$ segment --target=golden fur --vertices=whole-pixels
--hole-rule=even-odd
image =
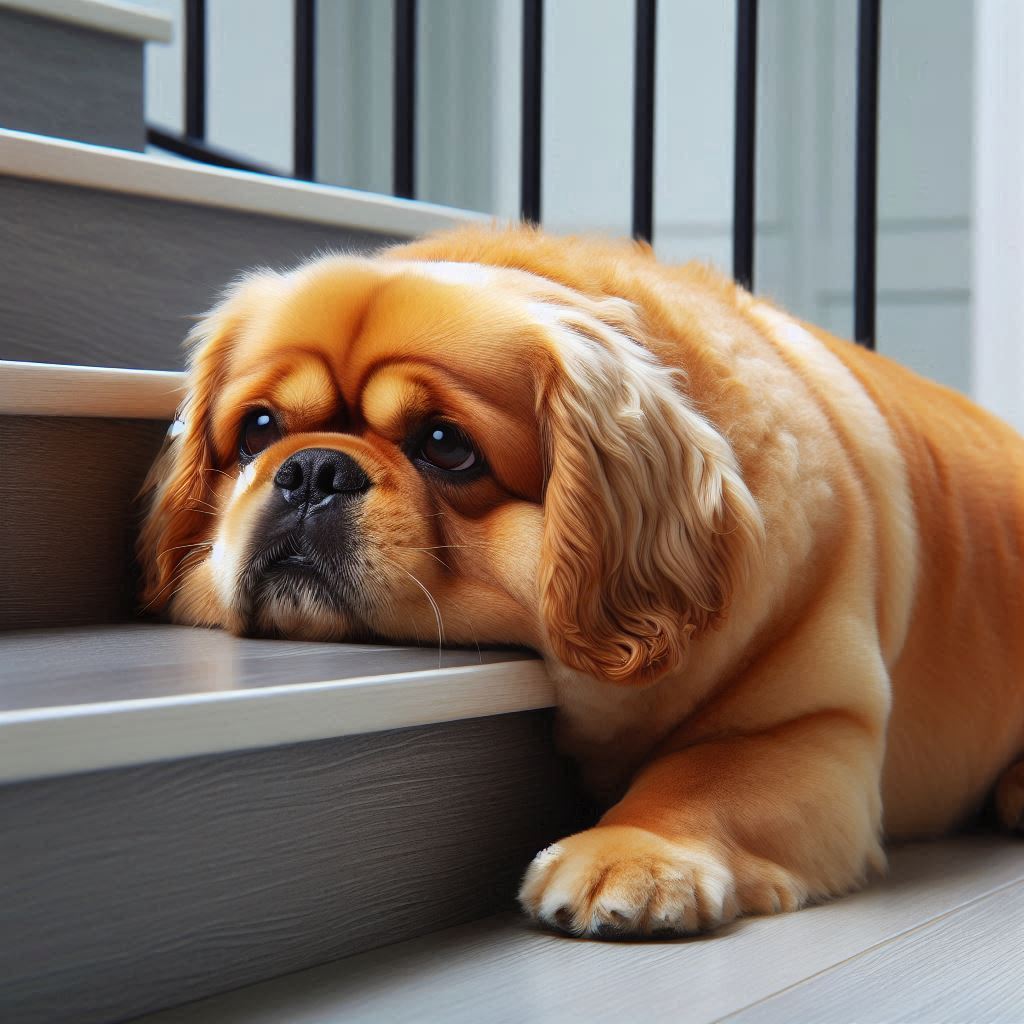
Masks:
[[[182,622],[304,638],[507,643],[530,646],[545,656],[560,697],[562,742],[610,807],[597,826],[540,853],[525,877],[520,900],[529,915],[578,934],[685,932],[712,927],[740,913],[786,910],[855,887],[883,863],[882,838],[934,835],[962,823],[996,786],[996,807],[1006,826],[1021,826],[1024,786],[1024,439],[964,399],[866,351],[809,328],[702,266],[664,267],[641,245],[547,237],[534,230],[472,228],[395,248],[374,259],[328,256],[285,275],[260,272],[241,281],[195,331],[183,432],[169,443],[151,477],[151,508],[141,539],[147,602]],[[336,449],[354,457],[373,483],[358,502],[358,586],[341,607],[291,595],[248,605],[239,591],[278,467],[308,447]],[[438,414],[464,428],[485,458],[489,471],[460,483],[420,471],[405,446],[420,424]],[[240,423],[256,407],[273,409],[285,435],[243,470],[237,457]]]

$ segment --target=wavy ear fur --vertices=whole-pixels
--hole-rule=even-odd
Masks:
[[[640,333],[632,305],[621,300],[607,300],[586,308],[553,310],[555,367],[540,396],[540,410],[549,461],[540,580],[542,610],[553,650],[564,664],[594,677],[621,684],[650,683],[682,662],[690,635],[712,626],[722,617],[763,543],[763,522],[757,504],[744,483],[730,445],[689,403],[677,386],[679,372],[667,368],[628,335]]]
[[[161,611],[169,602],[181,577],[179,570],[187,560],[205,549],[195,546],[210,530],[211,471],[213,462],[209,420],[214,397],[222,384],[227,360],[239,326],[248,314],[255,296],[268,281],[267,273],[246,276],[228,289],[223,300],[190,331],[186,343],[190,349],[187,396],[176,418],[182,429],[176,434],[170,433],[139,494],[148,505],[136,549],[143,572],[142,602],[146,611]]]

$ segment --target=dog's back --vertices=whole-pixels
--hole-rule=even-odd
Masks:
[[[905,645],[892,669],[893,701],[883,785],[886,827],[889,834],[908,835],[935,832],[955,823],[948,815],[976,806],[996,773],[1024,752],[1024,437],[962,396],[913,374],[891,361],[814,331],[862,383],[886,418],[905,460],[920,544],[913,609]]]

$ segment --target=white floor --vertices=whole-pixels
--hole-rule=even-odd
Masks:
[[[577,941],[535,931],[514,914],[448,930],[145,1018],[146,1024],[321,1024],[338,1021],[551,1022],[713,1022],[903,1022],[977,1024],[1024,1022],[1024,840],[973,836],[892,850],[890,877],[849,898],[789,915],[741,921],[711,937],[653,943],[605,943]]]

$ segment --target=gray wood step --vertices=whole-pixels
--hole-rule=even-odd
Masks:
[[[0,456],[8,482],[0,524],[0,548],[5,552],[0,569],[0,629],[126,621],[139,612],[137,576],[133,551],[139,510],[134,500],[166,434],[166,422],[78,417],[56,418],[0,415]]]
[[[540,660],[524,651],[298,642],[238,638],[221,631],[152,623],[132,623],[123,625],[0,632],[0,784],[191,757],[543,709],[553,705],[553,692]]]
[[[533,930],[518,915],[504,915],[398,944],[139,1020],[137,1024],[321,1024],[328,1021],[447,1022],[451,1024],[494,1024],[637,1021],[702,1023],[722,1020],[782,1024],[795,1022],[898,1024],[1018,1023],[1024,1019],[1024,849],[1018,839],[974,836],[893,850],[889,878],[854,896],[789,915],[743,920],[711,937],[643,943],[600,943],[568,939]]]
[[[173,22],[165,15],[126,3],[107,3],[99,0],[0,0],[0,123],[2,127],[107,146],[140,151],[145,148],[143,49],[147,41],[170,42]]]
[[[89,629],[15,632],[0,636],[0,863],[5,895],[0,904],[0,1020],[108,1022],[216,993],[485,915],[510,905],[520,873],[536,850],[578,823],[580,809],[569,775],[550,742],[552,690],[540,662],[520,652],[443,651],[417,649],[241,640],[213,631],[140,625]]]
[[[181,374],[23,364],[0,362],[0,461],[4,465],[6,488],[0,531],[0,629],[7,629],[124,621],[135,617],[139,610],[133,550],[140,508],[135,499],[161,444],[181,395]]]
[[[255,266],[290,268],[317,252],[334,249],[357,253],[433,230],[481,219],[476,215],[423,203],[247,173],[207,167],[0,129],[0,209],[4,209],[3,244],[0,249],[0,359],[132,368],[181,369],[184,358],[181,343],[195,316],[210,308],[225,286],[243,270]]]

